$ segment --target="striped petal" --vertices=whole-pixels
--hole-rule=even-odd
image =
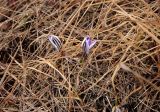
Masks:
[[[90,47],[89,49],[91,42],[91,41],[89,37],[86,37],[85,45],[86,43],[85,50],[86,54],[89,54]]]
[[[83,40],[81,46],[84,53],[87,54],[89,53],[89,46],[87,42],[87,38],[83,38],[85,39]]]

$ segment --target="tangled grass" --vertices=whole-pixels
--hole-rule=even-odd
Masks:
[[[126,111],[131,112],[160,112],[160,25],[160,0],[1,0],[0,3],[0,111],[5,112],[15,112],[19,111],[28,112],[64,112],[68,111],[99,112],[110,112],[108,111],[122,112]],[[96,39],[97,43],[91,51],[88,57],[83,57],[82,53],[81,42],[86,35],[90,35],[92,39]],[[62,48],[60,52],[55,52],[47,37],[52,34],[59,36],[63,43]]]

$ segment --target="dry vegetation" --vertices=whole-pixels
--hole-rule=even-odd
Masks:
[[[160,25],[160,0],[1,0],[0,3],[0,112],[14,112],[18,111],[29,112],[64,112],[68,111],[87,112],[110,112],[108,111],[122,112],[126,111],[133,112],[160,112]],[[84,58],[82,55],[81,42],[86,35],[90,35],[92,39],[96,39],[98,41],[90,53],[89,56]],[[59,36],[63,43],[63,46],[60,52],[55,52],[47,37],[52,34]]]

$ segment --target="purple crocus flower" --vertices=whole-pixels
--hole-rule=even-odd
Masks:
[[[48,37],[50,42],[51,42],[53,46],[56,51],[60,51],[60,50],[62,46],[61,40],[60,40],[58,36],[52,35],[51,35]]]
[[[92,41],[90,37],[88,36],[86,36],[82,42],[81,47],[82,45],[83,52],[88,55],[91,48],[95,45],[97,41],[95,40]]]

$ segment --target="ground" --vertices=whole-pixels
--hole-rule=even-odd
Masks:
[[[0,111],[5,112],[15,112],[19,111],[28,112],[83,112],[155,112],[160,112],[160,0],[0,0]],[[88,55],[83,55],[84,52],[81,46],[82,41],[88,35],[92,40],[96,40],[97,42],[90,51]],[[48,38],[49,35],[55,35],[59,37],[62,43],[62,47],[59,52],[54,50],[53,47]]]

